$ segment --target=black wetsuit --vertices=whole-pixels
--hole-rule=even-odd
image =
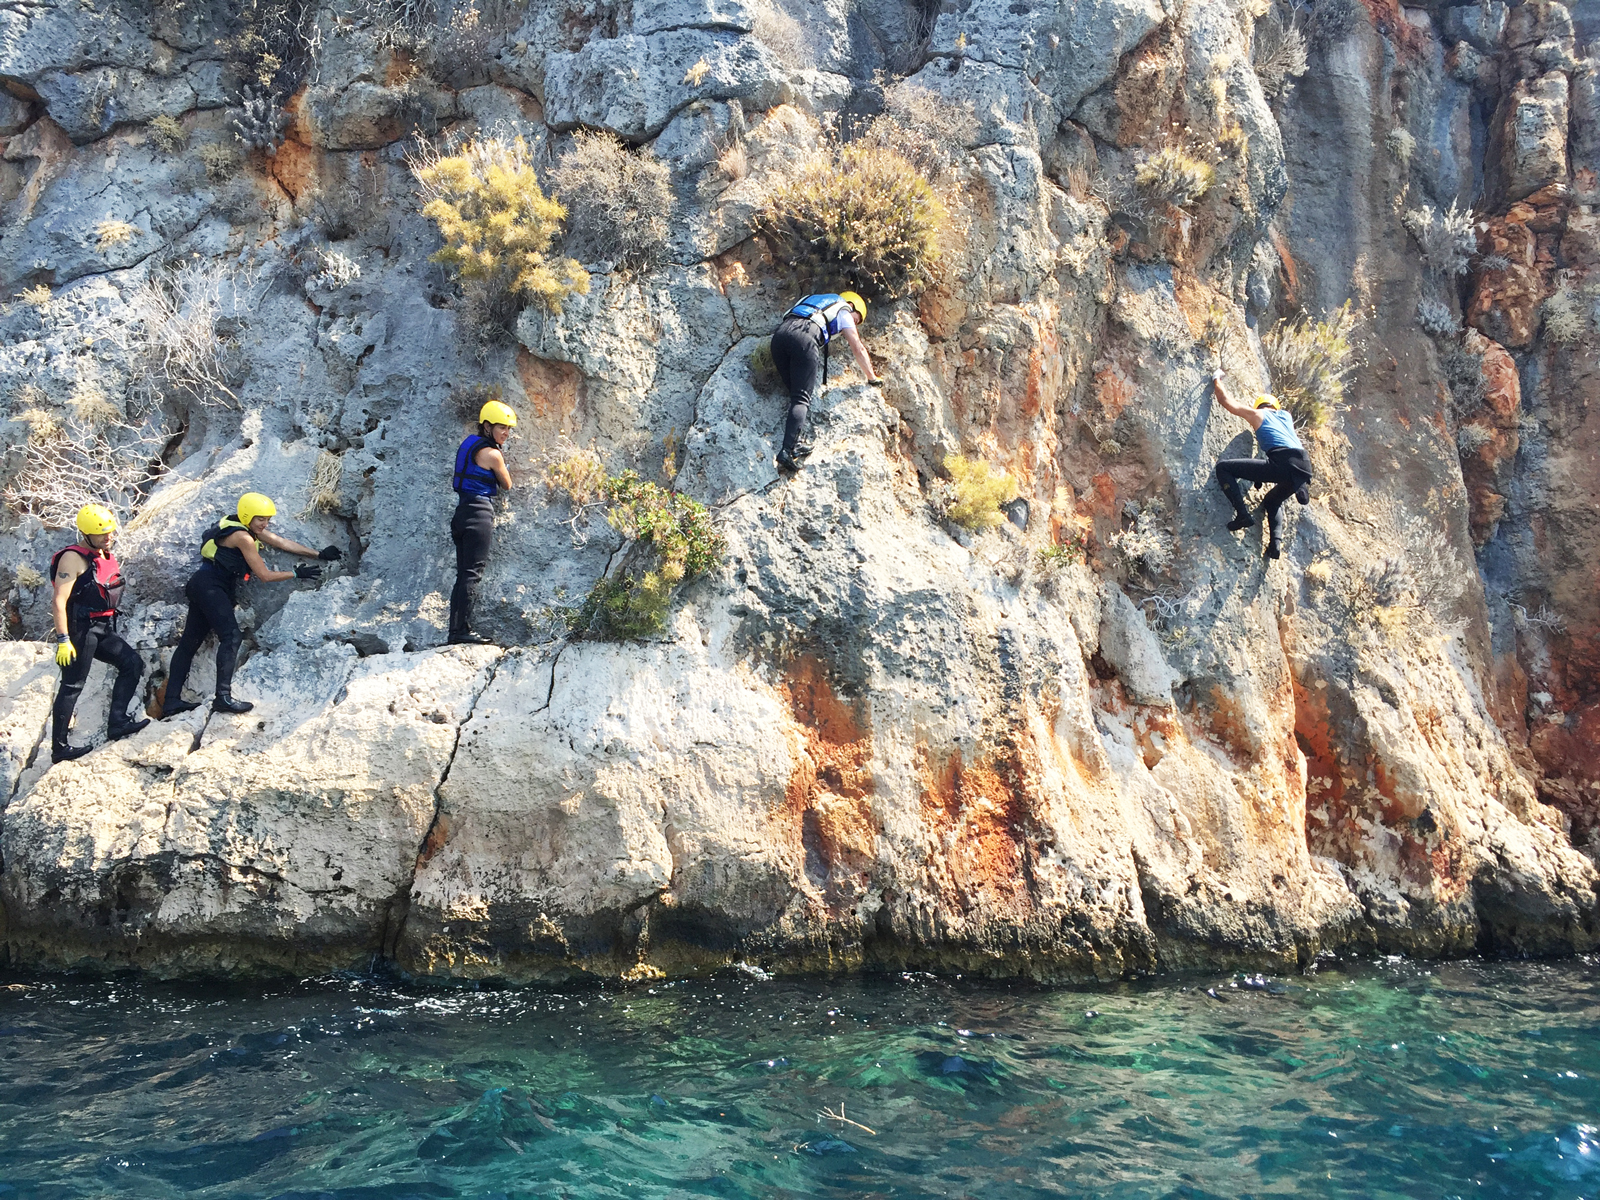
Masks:
[[[144,663],[136,651],[114,631],[115,602],[108,600],[97,584],[96,560],[91,557],[86,571],[78,577],[67,603],[68,637],[77,652],[76,660],[61,669],[61,680],[52,711],[52,745],[59,750],[67,745],[70,722],[93,662],[97,659],[115,668],[117,673],[112,692],[109,727],[113,735],[133,723],[126,713],[144,670]],[[113,611],[91,611],[109,602]]]
[[[816,322],[806,318],[789,315],[782,320],[771,338],[771,352],[774,366],[790,395],[790,406],[786,420],[782,445],[783,455],[792,457],[804,427],[820,381],[825,381],[824,338]]]
[[[1262,505],[1267,517],[1270,543],[1279,542],[1281,524],[1280,509],[1297,491],[1311,482],[1313,475],[1310,462],[1304,450],[1298,447],[1282,447],[1269,450],[1266,458],[1236,458],[1219,460],[1215,469],[1218,482],[1241,521],[1249,521],[1250,517],[1239,483],[1240,479],[1273,484]]]
[[[495,473],[475,463],[476,454],[484,448],[497,448],[493,440],[477,433],[465,438],[458,448],[452,486],[458,492],[458,503],[451,521],[451,533],[457,556],[456,580],[450,598],[448,635],[451,640],[471,637],[471,615],[477,589],[487,565],[494,525],[493,499],[500,489]]]
[[[203,562],[186,583],[185,594],[190,604],[182,635],[172,657],[165,696],[167,705],[180,701],[193,658],[208,634],[215,633],[218,639],[215,694],[220,699],[231,700],[231,686],[243,637],[235,615],[238,584],[249,578],[248,565],[241,550],[221,544],[223,539],[248,527],[227,516],[201,536]]]

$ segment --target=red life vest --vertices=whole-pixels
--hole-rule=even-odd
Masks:
[[[100,619],[116,615],[124,585],[121,577],[119,560],[112,554],[102,552],[81,544],[74,544],[63,548],[52,557],[50,574],[53,582],[61,555],[69,551],[79,554],[89,563],[90,568],[79,575],[68,598],[67,605],[69,617],[74,616]]]

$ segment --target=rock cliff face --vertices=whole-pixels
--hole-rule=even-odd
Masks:
[[[1424,954],[1573,952],[1600,941],[1600,607],[1595,576],[1600,460],[1600,70],[1587,53],[1600,8],[1322,1],[1292,13],[1249,0],[838,0],[788,7],[771,0],[567,0],[437,5],[42,0],[0,9],[0,361],[8,403],[2,571],[11,643],[1,647],[0,955],[25,968],[85,965],[204,975],[396,965],[418,975],[530,980],[587,972],[633,978],[747,960],[781,970],[908,966],[1064,980],[1233,962],[1288,967],[1340,946]],[[875,307],[867,341],[889,383],[880,394],[838,367],[814,414],[816,453],[793,479],[771,466],[785,402],[752,362],[795,286],[749,225],[761,192],[810,146],[915,93],[972,106],[952,174],[964,224],[931,288]],[[46,524],[132,446],[146,477],[119,547],[133,586],[127,633],[150,664],[145,700],[157,708],[200,531],[244,489],[276,496],[283,533],[348,555],[323,586],[247,584],[246,717],[188,713],[68,764],[49,766],[48,556],[66,537]],[[558,315],[530,306],[503,341],[477,338],[406,167],[417,134],[522,136],[546,172],[582,129],[611,131],[667,164],[673,200],[665,261],[631,274],[602,259]],[[1349,302],[1362,318],[1350,402],[1307,438],[1318,475],[1309,506],[1288,505],[1283,560],[1228,532],[1211,464],[1249,443],[1206,386],[1216,353],[1240,387],[1269,387],[1261,334]],[[722,565],[679,590],[661,636],[631,643],[565,638],[556,619],[622,559],[619,532],[540,482],[545,463],[575,444],[707,503],[729,547]],[[523,415],[480,607],[503,648],[443,646],[452,561],[447,466],[467,414],[492,386]],[[1004,468],[1021,487],[1006,524],[974,535],[940,518],[944,458],[960,452]],[[1136,202],[1135,170],[1174,145],[1206,158],[1213,182],[1181,207]],[[74,738],[99,737],[110,690],[95,668]],[[1423,226],[1467,209],[1452,262]]]

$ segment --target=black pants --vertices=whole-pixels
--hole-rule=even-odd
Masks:
[[[1300,488],[1309,484],[1313,478],[1310,462],[1302,449],[1272,449],[1266,459],[1240,458],[1219,460],[1215,470],[1218,482],[1238,516],[1247,519],[1249,515],[1239,484],[1240,479],[1274,484],[1262,504],[1267,516],[1270,541],[1279,541],[1281,523],[1280,508]]]
[[[462,494],[451,522],[451,535],[456,548],[457,564],[456,580],[451,594],[448,631],[451,636],[467,634],[471,629],[471,614],[477,588],[487,564],[492,539],[494,520],[492,503],[488,498]]]
[[[785,426],[782,449],[785,454],[792,455],[797,444],[813,403],[818,385],[824,374],[824,353],[819,341],[815,323],[808,320],[785,318],[771,337],[771,350],[774,366],[790,395],[790,405]]]
[[[237,664],[242,635],[235,616],[236,588],[233,577],[212,566],[201,566],[186,583],[185,593],[190,605],[182,635],[173,655],[165,694],[168,701],[180,700],[194,656],[209,633],[216,633],[218,640],[216,667],[216,695],[231,697],[231,683]]]
[[[115,667],[118,672],[113,688],[108,728],[113,731],[129,723],[127,711],[145,666],[137,652],[104,621],[87,621],[82,624],[69,623],[69,636],[78,653],[75,662],[62,669],[61,682],[53,707],[52,742],[59,747],[67,743],[69,725],[93,661],[97,659]]]

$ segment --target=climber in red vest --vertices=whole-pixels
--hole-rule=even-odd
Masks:
[[[80,508],[76,522],[81,539],[55,553],[51,564],[57,664],[61,669],[61,681],[52,712],[52,763],[74,760],[88,753],[93,747],[72,747],[67,740],[71,718],[93,661],[97,658],[117,668],[108,722],[108,740],[114,741],[137,732],[149,724],[148,719],[132,719],[127,711],[145,667],[140,655],[114,631],[123,585],[119,563],[112,551],[117,529],[116,517],[104,506],[92,504]]]

